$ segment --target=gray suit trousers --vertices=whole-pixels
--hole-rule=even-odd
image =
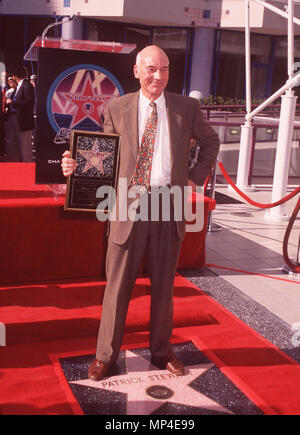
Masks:
[[[109,241],[108,246],[106,262],[107,283],[104,296],[102,313],[97,344],[96,358],[110,365],[117,361],[121,346],[128,307],[135,282],[145,251],[147,252],[149,273],[151,285],[150,332],[150,350],[153,356],[158,357],[165,356],[171,348],[170,339],[172,334],[173,312],[173,291],[174,279],[180,251],[181,243],[174,218],[171,210],[171,221],[135,221],[126,244],[119,245]]]

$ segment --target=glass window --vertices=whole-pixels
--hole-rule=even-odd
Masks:
[[[224,53],[220,57],[217,82],[216,96],[220,96],[224,97],[233,98],[235,97],[240,99],[244,99],[245,89],[245,62],[243,57],[237,54]]]
[[[136,44],[137,48],[137,51],[139,51],[143,48],[151,43],[151,33],[150,29],[145,28],[127,27],[127,25],[124,29],[125,33],[125,37],[126,43],[129,43]]]
[[[287,39],[286,35],[281,37],[276,37],[275,54],[272,82],[272,94],[276,91],[282,86],[283,86],[288,78],[288,71],[287,60],[288,52]],[[296,36],[294,40],[294,53],[295,73],[299,73],[300,57],[300,38]],[[299,97],[300,93],[300,89],[299,86],[294,87],[295,95]]]
[[[170,70],[169,81],[167,89],[172,92],[181,93],[186,89],[185,76],[185,71],[187,58],[186,56],[188,35],[186,29],[170,28],[155,28],[153,32],[153,43],[164,49],[170,60]]]
[[[159,46],[164,49],[172,49],[185,50],[187,42],[187,32],[185,29],[167,28],[155,28],[153,34],[153,43]]]
[[[234,31],[221,31],[220,49],[218,63],[218,73],[216,91],[216,96],[243,99],[245,98],[245,33]],[[256,34],[251,33],[251,62],[252,66],[251,71],[252,93],[252,97],[256,99],[261,99],[266,98],[268,74],[268,65],[270,61],[271,43],[271,36],[268,35]]]
[[[288,45],[287,38],[288,37],[284,36],[282,37],[278,37],[276,38],[276,42],[275,57],[277,58],[281,57],[285,58],[287,57]],[[294,40],[294,51],[295,57],[300,57],[300,38],[296,36]]]
[[[251,37],[251,56],[252,60],[256,63],[268,63],[270,54],[271,38],[270,36],[256,34],[252,34]]]
[[[262,100],[265,99],[266,95],[265,96],[266,92],[267,74],[268,72],[266,68],[251,68],[252,99],[258,100]]]
[[[91,41],[97,41],[99,40],[98,31],[98,26],[96,22],[90,22],[88,26],[88,35],[87,39]]]
[[[133,44],[137,44],[135,54],[146,46],[152,44],[156,44],[165,50],[170,60],[170,74],[168,90],[175,92],[180,93],[187,87],[186,80],[187,58],[188,60],[187,51],[187,43],[189,40],[188,29],[159,27],[155,28],[149,27],[140,27],[123,23],[116,23],[94,20],[89,20],[87,25],[88,37],[90,40],[109,41],[121,42]],[[132,85],[128,86],[130,89],[138,86],[136,79],[132,78]]]
[[[222,31],[221,33],[221,37],[220,52],[223,53],[239,54],[244,55],[245,49],[245,37],[244,32],[240,32]]]
[[[124,29],[122,24],[117,23],[112,25],[110,22],[98,22],[98,37],[100,41],[109,41],[122,42],[126,42],[125,40]]]

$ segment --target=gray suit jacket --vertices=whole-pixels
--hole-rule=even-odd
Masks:
[[[183,189],[188,183],[189,178],[198,185],[202,185],[208,175],[217,156],[220,144],[218,136],[212,128],[204,119],[198,101],[192,98],[176,94],[165,92],[166,108],[169,125],[171,162],[171,186],[179,186]],[[127,178],[128,184],[135,168],[139,144],[138,135],[138,103],[139,91],[112,100],[106,107],[104,114],[104,132],[111,134],[120,134],[121,140],[118,178]],[[110,221],[109,237],[111,241],[120,245],[126,242],[133,224],[132,220],[122,221]],[[189,172],[189,162],[190,144],[193,137],[200,142],[200,151],[197,164]],[[177,224],[179,237],[183,239],[185,232],[185,222],[180,220]],[[119,203],[119,194],[117,190],[117,206]]]

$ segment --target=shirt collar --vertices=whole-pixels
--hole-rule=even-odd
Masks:
[[[140,91],[140,104],[143,109],[147,109],[151,101],[146,97],[143,94],[141,90]],[[165,100],[164,93],[163,93],[154,101],[157,105],[158,110],[159,109],[163,108],[165,104]]]

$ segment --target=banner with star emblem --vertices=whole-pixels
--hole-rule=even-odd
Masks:
[[[110,186],[115,189],[118,163],[120,140],[120,136],[116,134],[111,134],[97,133],[74,130],[72,130],[71,137],[71,154],[73,159],[76,160],[77,166],[74,172],[68,179],[65,206],[65,210],[88,211],[94,211],[98,208],[99,199],[97,199],[97,190],[102,186]],[[112,210],[102,210],[108,213]]]
[[[65,184],[66,180],[61,171],[61,160],[63,152],[70,147],[71,134],[73,130],[99,133],[103,132],[103,112],[106,105],[111,99],[117,98],[125,93],[133,90],[132,86],[134,78],[130,79],[135,53],[100,52],[94,52],[47,48],[40,48],[38,54],[37,114],[36,143],[36,184]]]

